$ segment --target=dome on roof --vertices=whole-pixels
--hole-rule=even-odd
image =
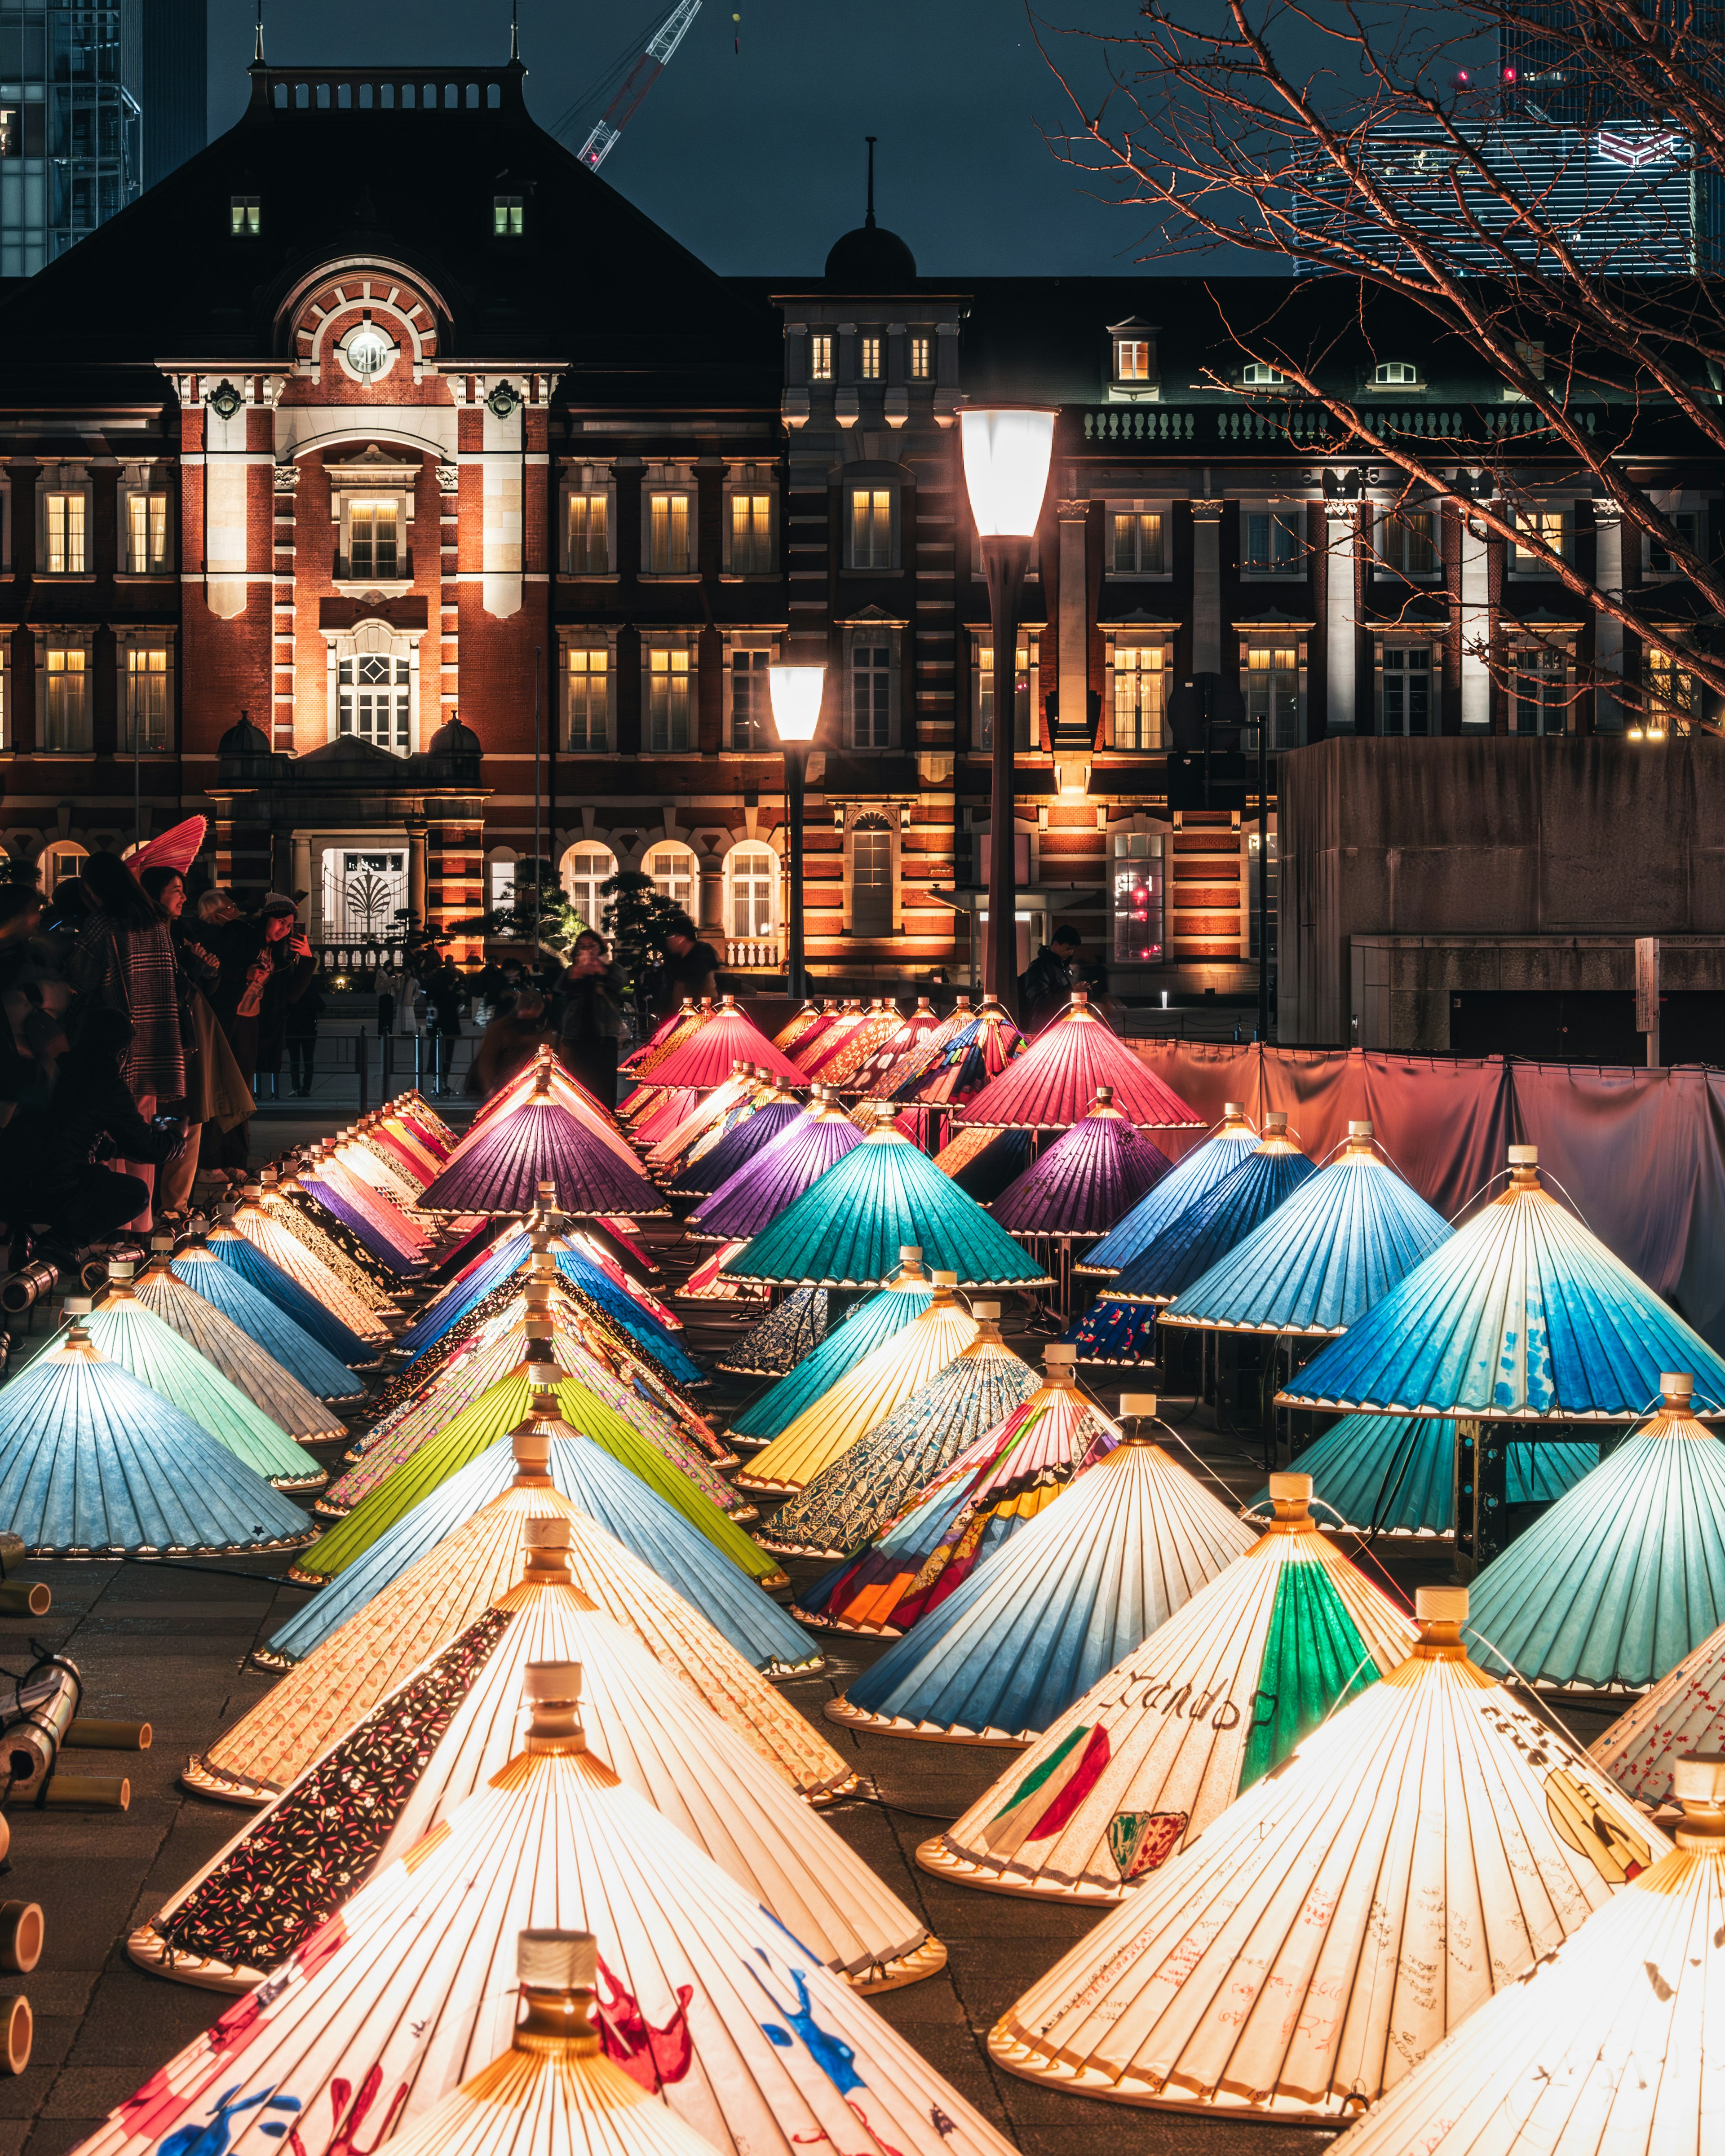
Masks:
[[[453,713],[451,717],[433,734],[429,747],[429,753],[434,756],[448,757],[480,754],[481,747],[478,736]]]
[[[909,247],[898,235],[878,226],[871,211],[865,225],[842,235],[828,254],[824,272],[825,281],[848,292],[863,293],[903,291],[916,282],[917,273],[915,259]]]
[[[271,747],[270,740],[260,728],[243,711],[239,720],[222,736],[218,743],[218,754],[222,756],[270,755]]]

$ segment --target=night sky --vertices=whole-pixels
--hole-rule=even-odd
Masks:
[[[865,134],[877,134],[877,215],[910,243],[923,275],[1120,274],[1132,270],[1143,227],[1132,212],[1107,205],[1050,152],[1038,128],[1061,129],[1070,106],[1034,44],[1021,0],[706,0],[685,42],[605,164],[603,177],[716,270],[729,274],[818,275],[832,240],[863,219]],[[378,0],[362,9],[344,0],[267,6],[266,50],[272,62],[500,61],[507,56],[508,0]],[[659,23],[672,0],[521,0],[521,39],[531,110],[549,129]],[[231,124],[244,106],[253,30],[249,0],[211,6],[209,117],[213,136]],[[1050,10],[1057,20],[1128,31],[1137,18],[1134,0],[1071,0]],[[1103,80],[1094,54],[1068,52],[1095,86]],[[595,103],[571,130],[578,147],[602,106]],[[742,13],[740,57],[732,51],[733,11]]]

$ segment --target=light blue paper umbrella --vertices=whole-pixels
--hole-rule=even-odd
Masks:
[[[1259,1136],[1245,1120],[1239,1103],[1230,1102],[1223,1120],[1207,1138],[1184,1153],[1174,1167],[1074,1268],[1081,1273],[1112,1274],[1135,1260],[1189,1207],[1203,1198],[1256,1148]]]
[[[1391,1535],[1447,1536],[1454,1532],[1455,1424],[1440,1418],[1355,1414],[1345,1417],[1296,1456],[1292,1466],[1313,1479],[1313,1513],[1321,1523]],[[1511,1439],[1506,1445],[1507,1498],[1512,1505],[1553,1502],[1599,1464],[1597,1444]],[[1268,1502],[1267,1486],[1255,1502]]]

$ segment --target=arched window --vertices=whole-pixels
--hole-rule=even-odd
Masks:
[[[664,842],[649,848],[644,863],[645,871],[659,894],[693,917],[695,884],[695,860],[690,848],[677,843]]]
[[[725,860],[729,892],[730,934],[737,939],[759,939],[771,937],[776,931],[778,857],[768,847],[755,843],[734,846]]]
[[[891,825],[884,816],[870,813],[858,818],[851,831],[852,868],[851,933],[859,937],[884,937],[891,935],[894,921],[893,841]]]
[[[608,849],[591,842],[578,843],[567,849],[560,866],[564,896],[585,926],[600,930],[607,901],[602,894],[602,886],[619,871],[615,857]]]
[[[69,840],[57,840],[44,847],[39,857],[38,869],[39,886],[44,895],[51,896],[59,882],[63,879],[81,874],[83,863],[88,858],[86,848]]]

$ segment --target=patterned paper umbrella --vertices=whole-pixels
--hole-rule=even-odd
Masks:
[[[755,1152],[689,1217],[689,1232],[702,1239],[730,1240],[752,1236],[768,1224],[830,1167],[861,1142],[861,1132],[825,1088],[817,1088],[808,1108]]]
[[[1275,1519],[1239,1561],[1228,1565],[1087,1691],[954,1825],[916,1851],[922,1868],[972,1887],[1046,1899],[1111,1903],[1198,1837],[1235,1798],[1281,1765],[1335,1708],[1404,1661],[1418,1637],[1409,1619],[1323,1538],[1309,1512],[1310,1478],[1297,1473],[1272,1477]],[[1164,1711],[1174,1701],[1209,1703],[1197,1714]],[[1087,1476],[1066,1502],[1076,1504]]]
[[[1357,1414],[1344,1417],[1297,1455],[1299,1466],[1312,1481],[1321,1523],[1376,1534],[1450,1537],[1454,1532],[1455,1426],[1447,1419]],[[1507,1501],[1512,1505],[1553,1502],[1599,1464],[1599,1445],[1510,1438],[1506,1445]]]
[[[551,1517],[525,1521],[525,1575],[432,1661],[420,1663],[352,1731],[303,1773],[127,1943],[131,1958],[185,1981],[246,1990],[282,1966],[367,1876],[403,1856],[506,1765],[516,1747],[524,1673],[542,1662],[579,1662],[583,1672],[583,1724],[626,1781],[857,1989],[881,1990],[933,1974],[946,1955],[922,1923],[812,1809],[780,1761],[779,1749],[796,1744],[795,1713],[761,1686],[751,1705],[773,1715],[772,1745],[763,1752],[712,1712],[684,1676],[658,1661],[636,1630],[598,1609],[576,1578],[573,1522]],[[817,1746],[801,1774],[829,1776],[833,1764]]]
[[[793,1290],[733,1346],[721,1354],[715,1367],[721,1371],[740,1375],[782,1377],[791,1372],[822,1345],[827,1333],[828,1290],[805,1286]],[[720,1246],[716,1257],[720,1265],[737,1246],[729,1243]],[[741,1283],[728,1291],[735,1295],[744,1292]]]
[[[1594,1763],[1637,1802],[1656,1808],[1672,1798],[1676,1763],[1689,1754],[1725,1758],[1725,1625],[1721,1625],[1640,1697],[1589,1748]]]
[[[400,1318],[401,1281],[323,1206],[306,1193],[292,1166],[285,1163],[281,1171],[269,1167],[259,1172],[258,1202],[268,1215],[331,1272],[378,1321],[387,1325]]]
[[[1229,1175],[1257,1147],[1258,1135],[1244,1118],[1240,1103],[1227,1102],[1222,1122],[1187,1152],[1106,1237],[1076,1263],[1075,1270],[1084,1273],[1111,1274],[1139,1255],[1190,1206]]]
[[[535,1209],[542,1180],[553,1181],[561,1208],[583,1218],[621,1213],[637,1217],[665,1213],[665,1200],[639,1168],[625,1166],[571,1114],[552,1101],[542,1089],[511,1115],[491,1123],[478,1145],[465,1150],[428,1186],[421,1202],[427,1211],[527,1214]]]
[[[908,1018],[901,1018],[889,1036],[859,1061],[845,1090],[874,1097],[886,1098],[891,1072],[906,1061],[923,1041],[941,1030],[943,1023],[933,1011],[928,997],[919,997]]]
[[[655,1084],[665,1088],[704,1090],[717,1086],[731,1074],[733,1065],[740,1061],[795,1086],[806,1083],[803,1074],[737,1006],[733,997],[726,995],[707,1024],[655,1067],[652,1075]]]
[[[691,1154],[670,1185],[677,1195],[709,1196],[718,1190],[766,1145],[809,1111],[788,1091],[777,1091],[729,1129],[708,1149]]]
[[[865,1005],[860,999],[847,999],[830,1024],[817,1036],[812,1033],[804,1036],[797,1059],[798,1066],[807,1079],[824,1081],[824,1070],[847,1042],[870,1024],[879,1006],[872,1000]]]
[[[1027,1043],[1002,1005],[990,997],[973,1013],[968,1014],[937,1051],[927,1045],[914,1069],[895,1079],[891,1096],[895,1101],[932,1106],[951,1106],[969,1101],[1004,1070],[1014,1057],[1023,1054]]]
[[[778,1043],[795,1061],[806,1077],[811,1063],[825,1050],[824,1045],[861,1022],[863,1014],[860,1002],[824,998],[816,1020],[803,1027],[793,1045]]]
[[[809,1068],[809,1077],[846,1093],[867,1090],[862,1080],[865,1067],[897,1036],[905,1022],[896,1004],[884,998],[870,1007],[863,1021],[829,1055],[815,1057]]]
[[[1105,1021],[1089,1007],[1086,990],[1076,990],[1069,1009],[1038,1034],[1023,1056],[963,1108],[963,1121],[998,1127],[1065,1128],[1080,1119],[1103,1084],[1111,1087],[1114,1103],[1133,1124],[1149,1128],[1202,1128],[1202,1120],[1113,1034]]]
[[[1725,1419],[1725,1362],[1589,1231],[1540,1187],[1534,1147],[1511,1147],[1509,1186],[1289,1381],[1277,1398],[1285,1405],[1513,1419],[1625,1420],[1639,1416],[1662,1390],[1661,1373],[1690,1371],[1702,1420]]]
[[[313,1144],[299,1177],[301,1187],[324,1212],[350,1229],[367,1250],[398,1279],[411,1277],[424,1265],[432,1240],[396,1214],[393,1219],[382,1195],[344,1173],[321,1144]],[[247,1194],[261,1200],[261,1186],[248,1185]]]
[[[530,1716],[524,1750],[451,1815],[440,1835],[372,1876],[272,1984],[234,2005],[213,2038],[201,2032],[83,2143],[88,2156],[144,2156],[175,2128],[202,2133],[214,2107],[232,2156],[261,2156],[288,2119],[308,2149],[350,2145],[377,2090],[398,2130],[412,2130],[429,2109],[504,2047],[520,2009],[515,1979],[517,1936],[524,1930],[593,1929],[600,1935],[612,2048],[630,2061],[684,2123],[723,2148],[786,2156],[814,2147],[891,2148],[901,2156],[1011,2156],[1007,2143],[864,1999],[585,1746],[577,1668],[539,1665],[524,1687]]]
[[[855,1307],[825,1334],[819,1346],[732,1419],[729,1435],[736,1440],[765,1444],[888,1337],[914,1321],[928,1305],[933,1286],[922,1265],[921,1246],[907,1245],[901,1248],[898,1267],[891,1281]]]
[[[989,2036],[990,2056],[1009,2071],[1093,2097],[1235,2118],[1346,2120],[1399,2082],[1448,2031],[1527,1973],[1669,1848],[1665,1837],[1549,1726],[1470,1663],[1458,1636],[1467,1590],[1426,1587],[1417,1593],[1420,1641],[1410,1657],[1315,1730],[1281,1770],[1249,1789],[1197,1839],[1136,1887],[1004,2014]]]
[[[388,1332],[375,1312],[342,1287],[342,1283],[258,1205],[243,1201],[239,1206],[225,1206],[206,1235],[206,1247],[221,1262],[230,1265],[344,1363],[362,1368],[374,1361],[389,1340]]]
[[[1172,1168],[1168,1158],[1113,1106],[1111,1088],[1103,1086],[1081,1120],[1055,1141],[990,1204],[994,1219],[1013,1235],[1100,1235],[1110,1229]]]
[[[735,1276],[773,1283],[856,1286],[877,1283],[891,1276],[901,1245],[918,1244],[930,1265],[953,1272],[961,1286],[971,1286],[1047,1285],[1048,1277],[978,1206],[956,1188],[915,1146],[886,1123],[880,1125],[765,1228],[728,1270]]]
[[[542,1094],[567,1111],[608,1147],[625,1166],[637,1166],[637,1155],[614,1116],[556,1058],[548,1046],[542,1046],[534,1059],[476,1111],[459,1142],[437,1167],[445,1166],[480,1140],[491,1123],[509,1115],[536,1094]]]
[[[619,1063],[619,1072],[639,1079],[649,1075],[678,1045],[692,1036],[713,1015],[711,998],[695,999],[684,998],[677,1010],[664,1019],[645,1041]]]
[[[867,1073],[869,1098],[893,1099],[897,1086],[928,1068],[937,1055],[973,1019],[968,994],[959,994],[952,1012],[944,1019],[936,1019],[931,1011],[927,1024],[919,1023],[922,1014],[922,998],[906,1025],[910,1035],[901,1047],[891,1041],[873,1060]]]
[[[822,1021],[824,1008],[819,1000],[813,998],[805,1000],[773,1037],[774,1046],[788,1054]]]

